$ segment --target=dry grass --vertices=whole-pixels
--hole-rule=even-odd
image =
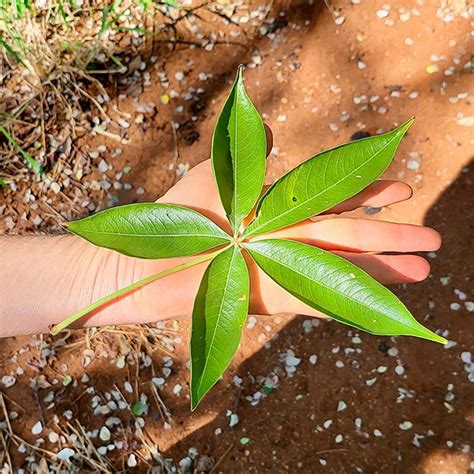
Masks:
[[[42,175],[51,171],[58,160],[65,158],[74,165],[73,142],[102,122],[109,123],[105,105],[108,99],[106,87],[140,71],[144,58],[159,55],[163,48],[168,49],[183,41],[186,45],[194,42],[178,37],[181,23],[203,9],[221,16],[226,14],[218,2],[205,2],[194,6],[180,7],[171,0],[154,1],[148,0],[39,0],[35,2],[28,0],[0,0],[0,84],[0,149],[0,184],[16,183],[30,174],[27,169],[33,171],[33,178],[39,181]],[[201,38],[195,45],[204,46],[208,40]]]

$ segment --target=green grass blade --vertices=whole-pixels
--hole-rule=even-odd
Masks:
[[[21,155],[26,162],[34,171],[42,176],[45,173],[42,167],[29,153],[24,150],[2,125],[0,125],[0,133],[4,135],[8,142],[14,146]]]

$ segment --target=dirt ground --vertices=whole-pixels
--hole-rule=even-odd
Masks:
[[[59,467],[53,453],[73,446],[82,426],[96,449],[85,448],[93,462],[77,455],[78,471],[146,472],[159,465],[167,472],[278,473],[282,472],[341,473],[421,473],[452,474],[474,472],[474,366],[471,361],[474,344],[472,325],[474,306],[472,261],[474,209],[472,150],[473,92],[469,61],[473,46],[464,1],[351,1],[328,2],[275,2],[267,19],[259,25],[241,19],[241,36],[225,35],[241,45],[220,43],[210,51],[185,46],[149,65],[150,85],[111,94],[110,114],[127,119],[131,125],[124,133],[125,144],[97,134],[76,144],[97,170],[87,178],[89,183],[105,179],[97,168],[102,158],[111,166],[106,175],[112,184],[123,169],[131,189],[112,189],[88,194],[96,207],[157,199],[190,167],[207,158],[213,126],[238,64],[247,64],[246,84],[251,97],[273,131],[274,147],[270,160],[269,181],[316,152],[347,141],[359,130],[375,133],[388,130],[413,115],[416,119],[385,176],[406,181],[415,189],[412,200],[386,209],[357,211],[383,220],[431,225],[442,234],[443,247],[428,256],[433,270],[425,282],[392,288],[418,318],[451,341],[444,347],[412,338],[374,337],[329,321],[311,321],[299,316],[250,317],[238,355],[224,378],[193,414],[189,409],[187,322],[171,323],[160,334],[167,334],[166,347],[145,355],[145,341],[137,337],[130,348],[104,332],[53,338],[16,338],[0,341],[0,376],[15,376],[14,385],[0,384],[5,412],[0,414],[4,465],[47,473],[46,465]],[[40,204],[37,211],[28,211],[25,220],[3,214],[0,229],[9,233],[54,230],[58,217]],[[21,193],[6,192],[0,197],[19,217],[25,209]],[[142,394],[148,395],[148,413],[134,414],[129,409]],[[104,441],[97,435],[108,419],[112,439]],[[293,372],[286,363],[290,354],[300,359]],[[166,382],[153,390],[153,377],[163,377]],[[43,227],[32,224],[37,213],[43,216]],[[5,435],[8,430],[31,445]],[[249,8],[249,15],[260,6],[254,1]],[[39,420],[43,424],[40,434],[34,429]],[[103,144],[107,150],[93,154]],[[212,26],[219,32],[219,19]],[[126,408],[117,407],[126,398]]]

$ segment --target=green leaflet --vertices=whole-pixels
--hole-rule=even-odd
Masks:
[[[297,223],[327,210],[358,193],[382,175],[390,163],[401,140],[415,119],[411,119],[389,133],[348,143],[318,154],[299,165],[274,183],[259,202],[255,219],[244,232],[245,237],[267,233]]]
[[[99,246],[115,250],[129,256],[154,259],[193,255],[229,242],[230,236],[208,218],[193,210],[175,205],[156,203],[143,203],[126,205],[105,210],[84,219],[69,223],[68,230]]]
[[[340,257],[312,246],[289,240],[269,239],[245,244],[245,248],[260,267],[274,280],[293,295],[311,307],[341,322],[377,335],[408,335],[443,343],[447,341],[418,323],[399,299],[390,291],[356,266]]]
[[[191,404],[193,411],[205,395],[219,379],[230,363],[239,345],[242,331],[247,315],[249,303],[249,275],[246,265],[239,248],[234,246],[220,254],[212,260],[203,276],[194,305],[192,317],[191,346]]]
[[[264,126],[261,118],[247,95],[243,83],[242,68],[240,66],[231,92],[225,103],[217,122],[214,132],[211,153],[212,164],[217,185],[222,203],[235,234],[237,233],[243,220],[253,208],[262,191],[265,173],[266,140]]]

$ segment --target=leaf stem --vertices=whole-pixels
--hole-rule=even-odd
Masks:
[[[142,287],[159,279],[186,269],[212,259],[231,246],[229,245],[224,248],[218,250],[212,253],[203,255],[195,259],[168,269],[145,278],[129,285],[96,301],[65,319],[59,323],[51,327],[50,332],[52,335],[56,335],[87,314],[94,310],[119,297]]]

